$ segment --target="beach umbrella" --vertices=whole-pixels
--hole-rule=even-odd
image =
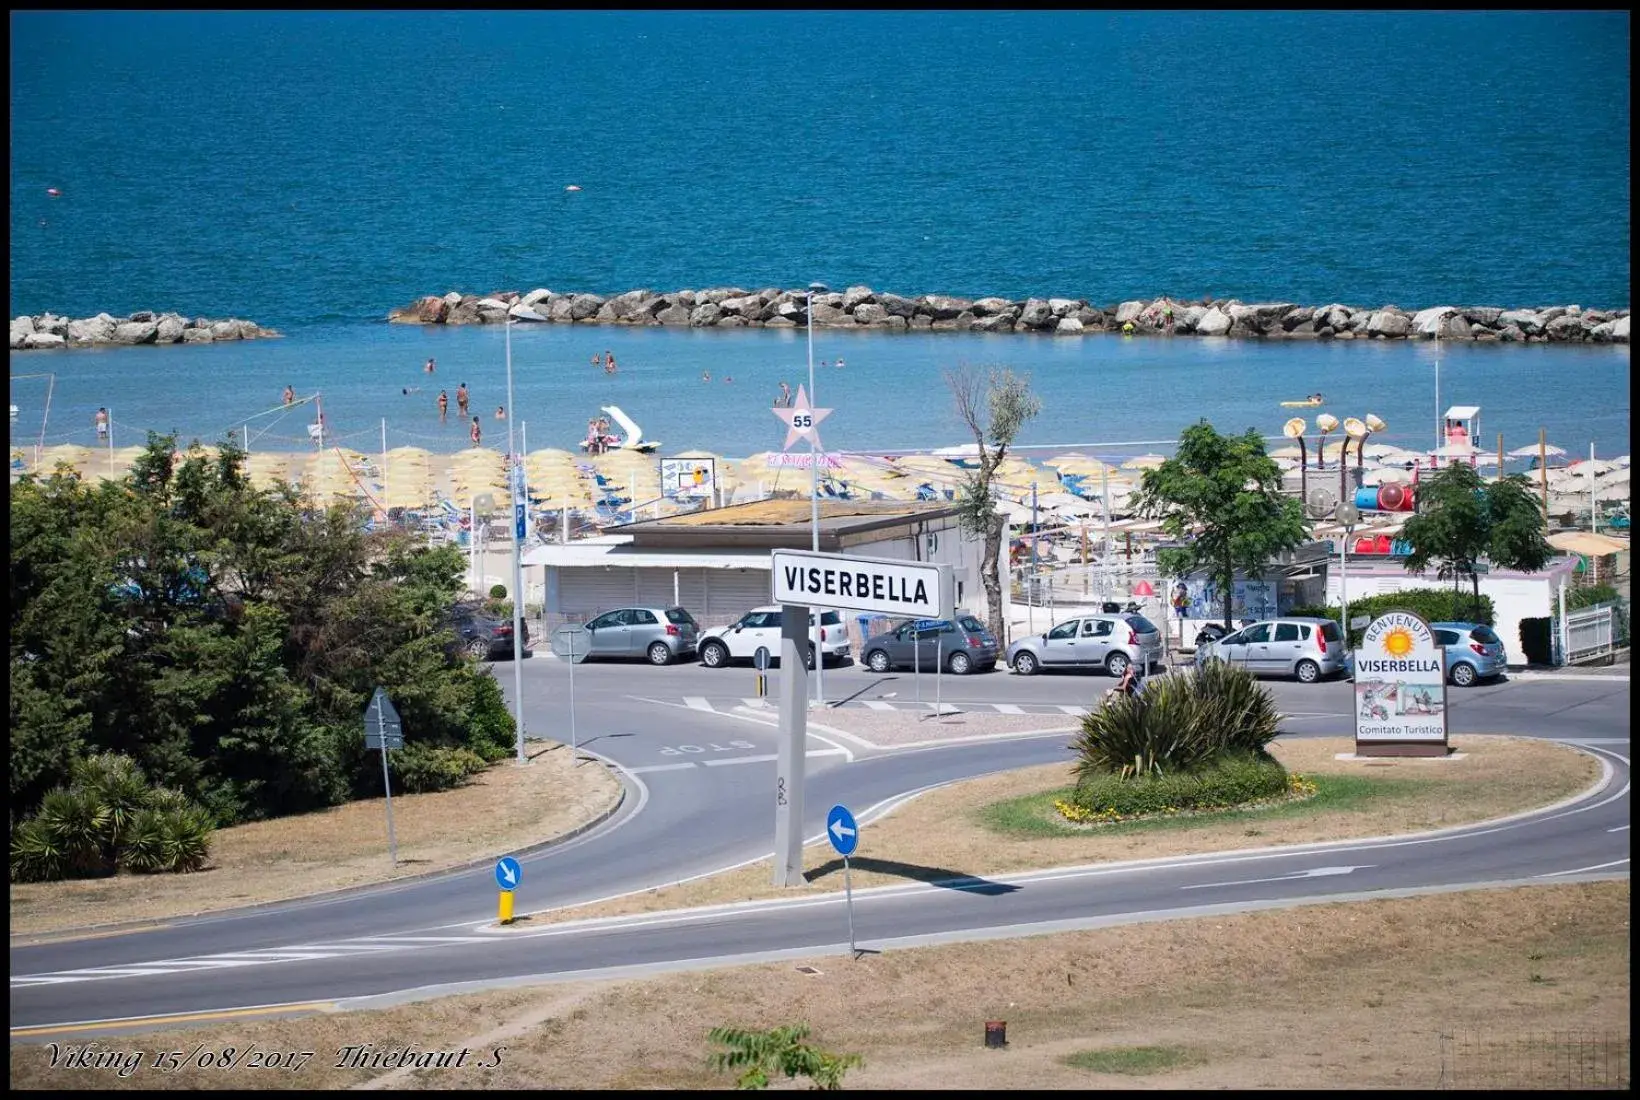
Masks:
[[[1289,445],[1270,452],[1269,457],[1277,459],[1301,459],[1305,457],[1305,453],[1298,445]]]
[[[1540,448],[1536,445],[1530,445],[1507,452],[1509,457],[1528,458],[1540,457]],[[1554,445],[1546,445],[1541,452],[1549,457],[1564,457],[1568,454],[1564,449]]]
[[[1163,464],[1166,460],[1165,456],[1157,454],[1146,454],[1137,456],[1122,463],[1121,470],[1138,470],[1153,469]]]

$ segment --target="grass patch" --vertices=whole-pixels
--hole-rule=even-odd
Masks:
[[[1187,1048],[1168,1046],[1138,1046],[1099,1049],[1077,1052],[1062,1059],[1067,1066],[1099,1073],[1130,1075],[1148,1075],[1184,1066],[1203,1063],[1205,1059]]]
[[[1094,831],[1104,835],[1126,835],[1141,832],[1210,826],[1225,823],[1292,819],[1326,811],[1369,812],[1377,801],[1414,796],[1428,787],[1433,780],[1376,778],[1351,775],[1307,775],[1316,785],[1316,793],[1308,797],[1286,799],[1248,807],[1161,816],[1104,824],[1077,824],[1066,820],[1055,807],[1055,802],[1072,798],[1075,787],[1066,787],[1009,798],[982,806],[973,813],[976,822],[994,833],[1012,839],[1078,836]]]

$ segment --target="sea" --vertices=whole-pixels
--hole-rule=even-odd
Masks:
[[[438,420],[436,392],[466,382],[489,445],[511,425],[531,448],[573,447],[600,406],[617,404],[666,450],[745,454],[780,448],[786,428],[768,412],[780,382],[809,384],[806,332],[515,326],[510,357],[501,329],[388,326],[385,314],[425,293],[830,286],[971,296],[1276,300],[1367,305],[1630,306],[1628,12],[775,12],[13,12],[11,16],[10,314],[158,311],[256,320],[283,338],[223,345],[11,353],[12,442],[92,443],[95,409],[110,409],[117,447],[159,430],[210,442],[230,433],[258,448],[304,446],[314,406],[279,410],[285,385],[321,400],[330,438],[353,448],[467,446],[468,424]],[[1192,422],[1278,435],[1288,401],[1320,391],[1334,416],[1381,416],[1388,443],[1433,446],[1444,406],[1479,406],[1478,442],[1511,450],[1547,440],[1575,454],[1629,452],[1628,346],[1497,346],[818,331],[812,349],[823,445],[852,451],[927,448],[967,442],[944,379],[950,369],[1006,367],[1028,374],[1044,408],[1019,436],[1025,447],[1160,451]],[[608,350],[620,366],[612,377],[589,363]]]

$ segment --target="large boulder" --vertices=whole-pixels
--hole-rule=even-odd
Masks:
[[[1546,331],[1549,324],[1555,320],[1572,312],[1568,307],[1555,306],[1539,311],[1539,318]]]
[[[1195,331],[1200,334],[1210,336],[1222,336],[1228,333],[1233,323],[1231,317],[1215,305],[1195,322]]]
[[[953,320],[963,313],[971,309],[972,303],[965,299],[939,295],[926,295],[917,300],[920,307],[919,311],[927,314],[934,320]]]
[[[908,319],[912,317],[916,311],[916,302],[912,299],[889,293],[884,293],[876,296],[876,302],[880,305],[891,315]]]
[[[927,330],[932,329],[934,322],[932,317],[926,313],[914,313],[907,321],[908,330]]]
[[[1319,328],[1331,328],[1335,330],[1340,330],[1346,328],[1354,312],[1347,306],[1335,302],[1319,308],[1315,312],[1314,318]]]
[[[546,301],[546,315],[551,322],[560,323],[572,323],[573,295],[566,294],[554,295]],[[535,307],[539,313],[541,302]]]
[[[883,306],[874,302],[864,302],[856,305],[851,314],[857,324],[881,325],[886,323],[891,316]]]
[[[413,308],[417,320],[423,323],[437,324],[446,322],[450,309],[450,305],[444,297],[428,296],[417,300]]]
[[[463,297],[462,293],[458,291],[452,290],[444,295],[443,299],[447,305],[453,309],[456,306],[462,301]]]
[[[1055,318],[1063,318],[1069,316],[1074,316],[1084,303],[1079,300],[1063,298],[1050,298],[1047,303]]]
[[[533,308],[538,303],[551,298],[553,292],[546,288],[536,288],[522,295],[517,304]]]
[[[1010,299],[994,296],[990,296],[974,301],[971,305],[971,310],[978,318],[1003,314],[1013,315],[1015,307]]]
[[[1456,306],[1440,306],[1422,310],[1413,315],[1411,322],[1412,334],[1425,337],[1434,337],[1440,334],[1444,323],[1448,317],[1459,312]]]
[[[795,325],[805,323],[806,319],[803,306],[793,301],[778,301],[773,308],[773,316],[768,320],[783,320]]]
[[[654,315],[657,322],[663,325],[685,325],[691,322],[692,312],[690,308],[678,303],[666,306]]]
[[[570,314],[572,321],[583,321],[593,318],[604,304],[604,298],[599,295],[586,293],[574,295],[571,304]]]
[[[214,338],[208,325],[203,327],[197,326],[189,327],[184,330],[182,337],[182,344],[212,342]]]
[[[151,344],[155,341],[158,330],[157,322],[150,321],[129,321],[117,325],[113,335],[113,341],[118,344],[133,345]],[[237,338],[237,326],[229,322],[220,322],[222,326],[230,329],[234,334],[231,338]]]
[[[841,309],[853,313],[859,305],[876,301],[874,291],[868,286],[857,285],[849,287],[845,290],[841,304]]]
[[[35,331],[55,335],[66,336],[71,319],[48,312],[34,319]],[[152,319],[151,313],[148,319]]]
[[[1372,314],[1366,326],[1366,331],[1369,335],[1383,337],[1405,337],[1411,331],[1412,323],[1410,318],[1398,309],[1386,308],[1377,311]]]
[[[1626,314],[1614,321],[1611,335],[1614,342],[1626,344],[1630,342],[1630,318]]]
[[[1138,300],[1130,300],[1122,302],[1117,308],[1115,319],[1117,324],[1121,325],[1131,321],[1136,323],[1146,308],[1146,303]]]
[[[469,296],[464,296],[457,304],[451,307],[446,319],[446,323],[452,325],[462,325],[479,323],[480,319],[477,307],[477,299]]]
[[[1589,339],[1597,343],[1608,343],[1612,341],[1613,321],[1606,321],[1598,324],[1589,330]]]
[[[21,346],[27,349],[42,349],[63,347],[67,342],[64,336],[49,332],[37,332],[29,333],[24,339]]]
[[[183,318],[175,314],[165,314],[158,321],[155,342],[162,344],[173,344],[180,341],[187,326]]]
[[[509,307],[509,302],[495,296],[488,296],[478,300],[477,307],[480,312],[496,312],[504,314]]]
[[[1463,310],[1464,317],[1474,324],[1490,327],[1496,327],[1504,310],[1498,307],[1470,307]]]
[[[1498,319],[1499,324],[1506,327],[1514,327],[1528,335],[1542,332],[1545,320],[1536,311],[1528,310],[1508,310],[1501,313]]]
[[[508,316],[514,320],[522,322],[545,322],[547,318],[528,305],[520,301],[512,305],[508,312]]]
[[[1305,331],[1314,331],[1315,327],[1313,323],[1317,312],[1313,307],[1301,306],[1290,310],[1281,317],[1280,323],[1283,330],[1290,332],[1299,331],[1302,326],[1307,324],[1311,327]]]
[[[818,295],[813,306],[813,323],[818,326],[846,326],[855,324],[855,320],[838,305],[820,302]]]
[[[721,306],[725,301],[735,298],[741,298],[747,296],[749,292],[742,288],[736,287],[711,289],[698,296],[697,303],[702,301]]]
[[[1586,339],[1587,334],[1581,318],[1574,315],[1566,314],[1549,321],[1545,327],[1545,333],[1552,340],[1577,342]]]
[[[1025,303],[1020,312],[1017,323],[1018,327],[1034,331],[1052,327],[1055,319],[1051,306],[1046,300],[1031,297]]]
[[[968,327],[971,331],[993,333],[1006,333],[1015,331],[1016,326],[1010,313],[1006,312],[974,317]],[[960,315],[959,319],[948,322],[940,322],[936,325],[949,323],[954,327],[961,327]]]
[[[1085,331],[1082,324],[1076,317],[1067,316],[1059,318],[1054,329],[1055,335],[1080,335]]]
[[[693,327],[701,327],[714,325],[724,313],[721,306],[708,300],[698,305],[689,315],[688,324]]]
[[[1475,334],[1475,326],[1461,313],[1454,313],[1443,320],[1439,329],[1439,338],[1446,340],[1472,339]]]
[[[1209,308],[1198,305],[1193,305],[1187,307],[1175,317],[1175,330],[1184,333],[1197,332],[1199,323],[1209,312]]]

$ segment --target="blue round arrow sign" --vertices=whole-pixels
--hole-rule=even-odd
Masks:
[[[502,891],[514,891],[521,881],[521,867],[516,859],[510,856],[500,858],[495,866],[495,878]]]
[[[841,855],[846,857],[854,853],[858,843],[858,829],[855,819],[847,808],[840,804],[833,807],[827,815],[827,836],[835,850]]]

